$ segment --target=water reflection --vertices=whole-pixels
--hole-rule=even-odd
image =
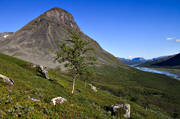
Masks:
[[[150,72],[155,73],[162,74],[166,75],[170,77],[174,77],[176,79],[180,80],[180,77],[178,75],[168,72],[157,70],[144,67],[136,67],[136,69],[138,69],[142,71]]]

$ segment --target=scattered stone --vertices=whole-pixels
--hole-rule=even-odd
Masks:
[[[47,67],[45,67],[41,65],[33,65],[34,68],[38,68],[37,69],[43,76],[45,78],[49,80],[50,80],[49,76],[48,75]]]
[[[61,97],[57,97],[50,100],[52,101],[54,105],[59,104],[64,104],[62,103],[67,102],[67,99]]]
[[[11,79],[1,74],[0,75],[0,79],[3,79],[3,81],[9,83],[10,85],[14,85],[14,81]]]
[[[91,84],[89,84],[89,85],[94,92],[97,92],[97,88]]]
[[[29,98],[33,101],[35,102],[39,102],[41,101],[35,98]]]
[[[117,105],[113,105],[110,107],[106,107],[106,110],[111,112],[111,115],[114,116],[120,116],[120,113],[123,113],[121,112],[126,113],[122,115],[126,118],[130,118],[130,104],[115,104]]]
[[[75,104],[70,104],[71,107],[75,106],[73,105]]]

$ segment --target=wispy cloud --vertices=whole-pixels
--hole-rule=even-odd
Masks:
[[[166,40],[171,41],[169,40],[173,40],[177,42],[180,42],[180,39],[175,38],[171,37],[167,37]]]
[[[167,38],[165,39],[167,40],[174,40],[176,38],[169,37]]]
[[[133,58],[133,56],[129,56],[129,58]]]
[[[176,42],[180,42],[180,39],[176,39]]]

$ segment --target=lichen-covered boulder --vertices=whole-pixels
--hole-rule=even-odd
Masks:
[[[66,100],[68,99],[66,99],[62,97],[57,97],[50,100],[52,101],[54,105],[58,104],[62,104],[68,101]]]
[[[11,79],[1,74],[0,75],[0,79],[3,79],[4,82],[6,82],[11,85],[14,85],[14,81]]]

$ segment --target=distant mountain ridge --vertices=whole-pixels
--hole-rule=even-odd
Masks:
[[[167,67],[171,68],[176,67],[180,67],[180,52],[179,54],[167,56],[157,57],[159,58],[153,58],[152,60],[148,60],[148,61],[139,65],[141,67]]]
[[[138,65],[143,63],[147,61],[147,60],[141,57],[138,57],[131,59],[119,58],[122,63],[129,65]]]
[[[140,57],[135,57],[137,58],[133,58],[132,61],[146,61],[144,58]]]
[[[166,60],[156,63],[152,64],[152,66],[156,66],[165,67],[180,67],[180,53],[171,57]]]

